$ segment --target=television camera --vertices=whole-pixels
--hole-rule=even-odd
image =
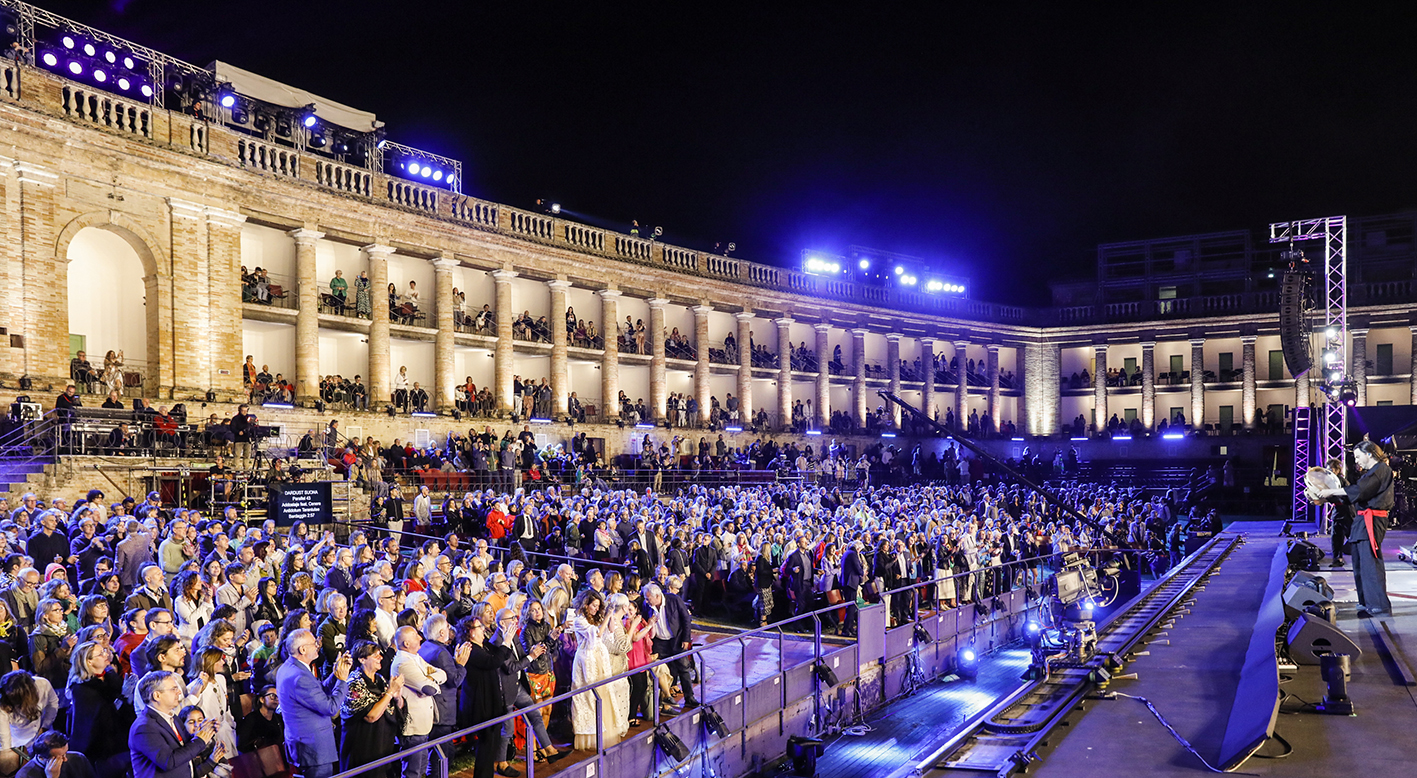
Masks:
[[[1118,596],[1117,566],[1111,563],[1098,570],[1085,555],[1073,553],[1063,554],[1061,567],[1047,583],[1045,589],[1046,605],[1040,612],[1041,621],[1030,621],[1024,628],[1032,648],[1032,659],[1028,674],[1031,678],[1046,678],[1054,668],[1083,667],[1093,658],[1098,644],[1094,612],[1111,606]]]

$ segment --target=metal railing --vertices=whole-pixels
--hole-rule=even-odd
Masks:
[[[650,702],[653,729],[661,726],[660,688],[653,675],[654,668],[687,661],[700,665],[708,652],[721,650],[727,639],[737,643],[740,657],[737,693],[743,694],[750,687],[747,640],[758,638],[777,643],[777,679],[792,668],[821,663],[827,655],[823,632],[823,617],[846,608],[858,608],[855,603],[843,603],[812,610],[769,625],[748,630],[712,644],[695,647],[673,656],[662,658],[589,685],[560,693],[546,700],[458,730],[452,733],[337,774],[332,778],[351,778],[398,762],[420,751],[438,749],[441,775],[446,778],[448,760],[443,754],[442,747],[492,727],[499,727],[523,717],[538,715],[541,709],[569,702],[578,695],[592,693],[594,698],[596,727],[595,774],[602,775],[606,753],[602,696],[598,690],[641,673],[650,673]],[[880,593],[883,600],[860,611],[886,607],[888,597],[910,595],[948,580],[982,575],[995,570],[1006,572],[1034,564],[1041,565],[1057,557],[1049,554],[916,582]],[[999,620],[1015,617],[1013,597],[1006,603],[998,603],[1002,593],[993,595],[995,602],[986,607],[982,622],[976,617],[970,631],[977,632],[981,626],[996,626]],[[788,667],[784,647],[789,634],[811,637],[812,651],[811,657]],[[538,775],[534,752],[537,746],[528,726],[524,757],[528,778]],[[915,603],[911,621],[881,630],[884,647],[884,633],[908,628],[913,636],[920,630],[922,609]],[[822,724],[822,682],[815,674],[812,681],[815,721]],[[698,692],[695,696],[702,704],[711,706],[716,699],[708,699],[708,674],[700,669],[697,675]],[[785,708],[795,701],[787,698],[787,684],[779,682],[781,707]],[[1038,608],[1041,602],[1023,597],[1021,613]],[[809,634],[792,630],[792,626],[809,620],[813,623]],[[838,650],[861,645],[859,636],[832,648]],[[964,612],[975,604],[954,607],[950,612]],[[1096,549],[1084,553],[1115,553],[1114,549]],[[542,774],[558,772],[565,767],[547,767]],[[1027,592],[1010,588],[1009,592]]]

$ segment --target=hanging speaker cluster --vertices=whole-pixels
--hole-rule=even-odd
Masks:
[[[1283,277],[1281,285],[1280,320],[1280,334],[1283,357],[1290,374],[1297,378],[1308,372],[1312,366],[1312,359],[1307,311],[1307,291],[1310,274],[1302,271],[1288,271]]]

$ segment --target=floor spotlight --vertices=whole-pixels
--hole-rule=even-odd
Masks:
[[[1326,654],[1320,657],[1321,678],[1327,683],[1327,693],[1321,703],[1314,707],[1320,712],[1339,715],[1351,715],[1355,712],[1353,703],[1347,694],[1347,685],[1351,671],[1351,657],[1347,654]]]
[[[787,755],[792,763],[792,774],[798,776],[815,776],[817,761],[824,753],[826,745],[823,740],[794,735],[789,737],[787,744]]]
[[[972,643],[959,648],[956,655],[955,674],[965,680],[977,680],[979,665],[979,656]]]

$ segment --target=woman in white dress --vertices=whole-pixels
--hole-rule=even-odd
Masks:
[[[575,637],[577,647],[572,666],[572,689],[585,688],[612,676],[612,664],[607,642],[610,637],[611,623],[607,617],[603,595],[593,589],[586,589],[574,601],[569,626]],[[596,708],[598,696],[603,724],[601,745],[607,747],[619,742],[623,733],[622,724],[616,722],[628,722],[628,710],[616,710],[617,698],[607,686],[575,695],[572,700],[572,718],[575,750],[596,750]]]
[[[953,565],[954,548],[946,533],[942,532],[937,539],[935,557],[936,567],[934,575],[938,582],[936,588],[936,597],[941,610],[954,607],[956,592]]]
[[[632,643],[632,634],[639,632],[642,620],[637,610],[633,609],[626,594],[618,592],[609,596],[607,603],[607,618],[610,628],[607,638],[607,647],[610,657],[611,677],[628,672],[628,653]],[[608,684],[609,695],[614,699],[616,718],[607,718],[606,731],[617,730],[616,740],[622,739],[629,731],[630,686],[628,677]]]
[[[201,709],[206,719],[217,720],[216,742],[224,744],[228,754],[237,754],[236,723],[229,706],[227,683],[225,675],[227,659],[224,650],[213,646],[202,650],[193,664],[190,683],[187,688],[188,694],[196,698],[195,705]]]
[[[122,396],[124,387],[123,374],[123,351],[119,351],[115,354],[114,350],[109,350],[105,356],[103,372],[100,379],[106,386],[110,393],[117,393]]]

